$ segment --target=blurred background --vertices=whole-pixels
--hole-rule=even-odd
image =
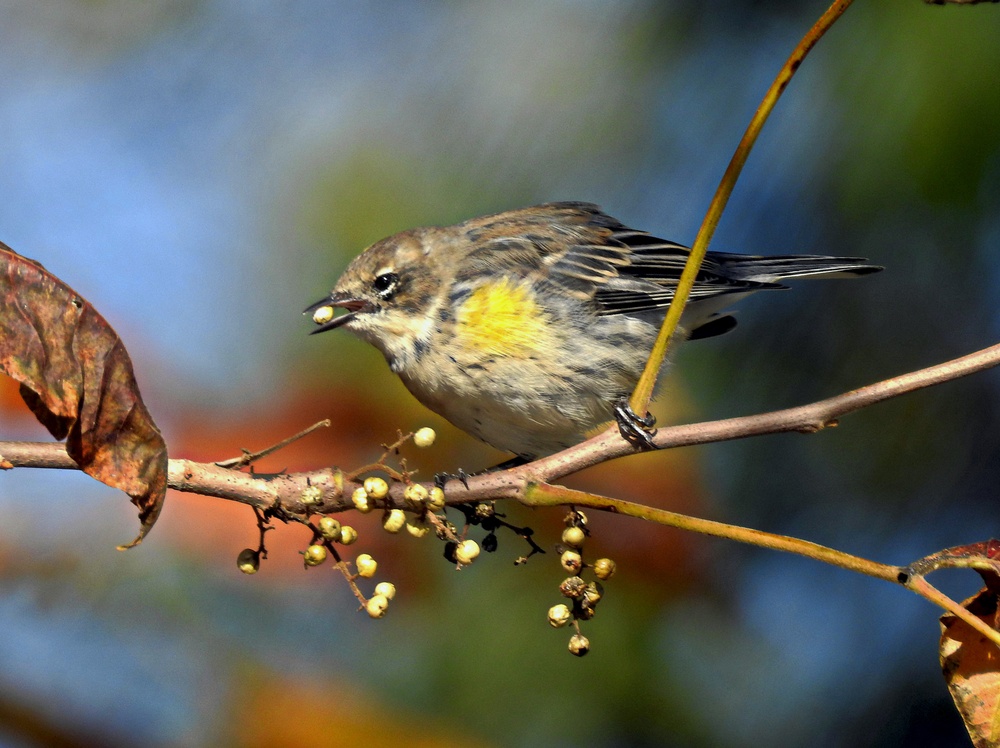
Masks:
[[[0,239],[61,277],[104,313],[130,349],[145,398],[175,457],[212,461],[263,448],[324,417],[336,424],[259,465],[271,471],[366,464],[401,430],[431,425],[440,433],[435,447],[403,454],[421,473],[485,467],[504,458],[416,405],[376,352],[343,333],[312,337],[300,310],[326,293],[347,262],[367,244],[402,229],[557,199],[592,200],[628,224],[689,243],[745,125],[784,59],[825,6],[821,3],[514,0],[504,3],[185,0],[0,0]],[[562,514],[503,507],[511,521],[532,526],[548,554],[514,566],[527,547],[510,535],[472,567],[456,572],[435,540],[385,536],[375,516],[350,517],[362,536],[352,551],[372,553],[400,591],[386,620],[369,621],[332,568],[301,569],[302,530],[282,527],[268,535],[270,557],[253,578],[238,573],[235,556],[257,538],[251,510],[219,500],[171,494],[158,526],[140,549],[116,552],[138,527],[126,497],[79,474],[18,470],[0,476],[0,745],[277,746],[281,745],[548,746],[939,746],[968,744],[938,668],[938,610],[901,589],[810,561],[612,517],[591,516],[590,557],[610,556],[620,564],[597,618],[585,625],[592,653],[578,661],[544,619],[564,575],[555,554]],[[806,284],[741,303],[737,331],[682,349],[656,414],[665,425],[795,406],[996,343],[1000,289],[1000,9],[893,1],[856,4],[810,56],[763,132],[712,244],[721,251],[861,255],[886,266],[885,273],[851,283]],[[642,456],[575,476],[570,484],[693,514],[797,536],[892,564],[997,534],[999,373],[988,372],[868,409],[815,436],[785,435]],[[0,439],[46,439],[5,378],[0,383]],[[960,598],[979,587],[972,574],[933,580]]]

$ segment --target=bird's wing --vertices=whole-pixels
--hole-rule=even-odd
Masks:
[[[635,313],[664,308],[670,304],[682,272],[689,256],[689,248],[674,242],[661,239],[643,232],[627,229],[612,233],[609,242],[619,243],[625,247],[630,262],[620,269],[616,278],[596,288],[595,297],[599,314]],[[708,253],[697,275],[690,297],[691,302],[729,294],[742,294],[765,288],[784,288],[779,284],[736,278],[726,272],[725,266],[717,261],[713,253]]]
[[[592,303],[596,314],[636,313],[663,308],[669,305],[690,250],[686,247],[628,227],[590,203],[560,202],[545,204],[474,219],[463,224],[471,249],[464,265],[470,275],[493,272],[524,277],[550,284],[559,292]],[[710,252],[697,277],[691,298],[695,300],[731,293],[741,293],[780,285],[732,278]]]

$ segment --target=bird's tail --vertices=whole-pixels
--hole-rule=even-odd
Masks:
[[[763,256],[743,255],[711,252],[712,257],[724,270],[725,275],[733,279],[764,283],[772,283],[791,278],[848,278],[861,276],[881,271],[881,266],[871,264],[864,258],[805,255]]]

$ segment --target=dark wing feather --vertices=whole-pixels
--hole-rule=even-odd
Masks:
[[[545,204],[473,219],[461,225],[472,248],[459,276],[477,277],[487,271],[544,279],[566,294],[595,303],[597,314],[637,313],[666,308],[673,297],[675,288],[689,254],[688,247],[629,228],[590,203],[561,202]],[[723,294],[744,293],[762,288],[782,288],[777,284],[732,277],[710,252],[698,274],[691,298],[695,300]]]
[[[689,247],[633,230],[612,233],[611,241],[622,243],[626,247],[630,261],[620,272],[618,281],[597,289],[595,296],[600,314],[635,313],[665,308],[669,305],[689,255]],[[780,284],[735,278],[726,272],[726,268],[715,260],[714,253],[708,253],[698,273],[690,297],[692,301],[731,293],[745,293],[766,288],[778,289],[785,287]]]

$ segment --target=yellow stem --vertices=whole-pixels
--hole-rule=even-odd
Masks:
[[[905,586],[936,605],[944,609],[962,620],[1000,648],[1000,633],[995,630],[960,604],[938,590],[921,575],[913,575],[908,578]]]
[[[766,120],[804,58],[823,35],[851,4],[852,0],[836,0],[802,39],[784,65],[765,95],[740,142],[714,196],[694,243],[665,318],[643,372],[630,399],[630,406],[635,413],[641,415],[647,412],[657,377],[666,355],[669,341],[677,327],[709,244],[740,173]]]
[[[720,537],[765,548],[793,553],[890,582],[899,583],[905,570],[901,567],[878,563],[814,543],[795,538],[689,516],[669,511],[544,483],[529,483],[520,499],[523,504],[534,507],[571,505],[583,506],[642,519],[663,525]]]

